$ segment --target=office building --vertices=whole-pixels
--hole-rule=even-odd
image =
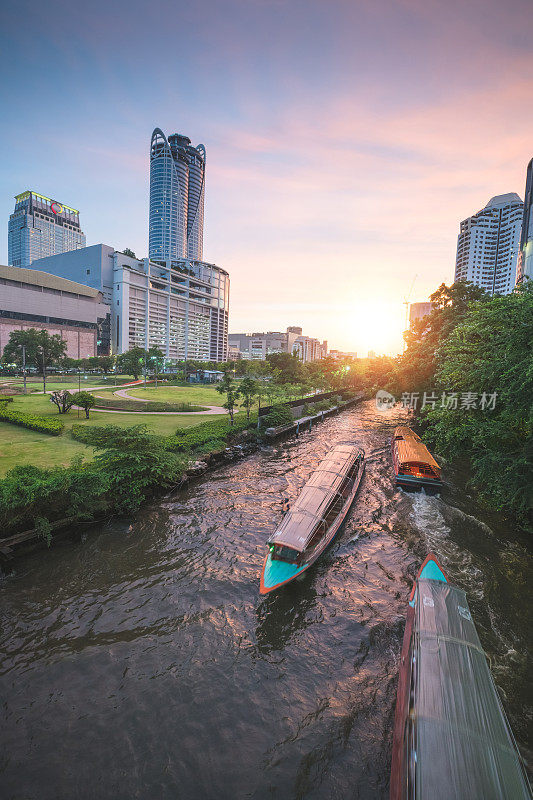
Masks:
[[[226,362],[228,355],[228,320],[230,279],[227,272],[214,264],[186,259],[182,259],[165,264],[131,257],[107,245],[99,244],[78,251],[40,260],[34,266],[53,274],[75,279],[99,290],[111,307],[108,335],[111,353],[123,353],[135,346],[147,348],[158,346],[167,358],[173,360],[193,359]]]
[[[264,360],[268,354],[285,352],[286,353],[292,352],[292,346],[298,337],[298,333],[288,328],[286,332],[280,332],[270,331],[265,333],[258,332],[250,334],[243,333],[231,334],[228,337],[228,344],[234,354],[237,350],[240,354],[240,358],[252,360]]]
[[[458,239],[455,274],[455,281],[470,282],[484,289],[491,294],[507,294],[514,290],[523,214],[523,204],[517,193],[509,193],[493,197],[486,206],[474,215],[461,222]]]
[[[327,341],[320,342],[318,339],[301,335],[297,337],[297,338],[292,347],[292,353],[298,355],[300,361],[307,363],[327,357]]]
[[[428,301],[429,302],[423,302],[411,303],[409,306],[409,327],[412,327],[413,323],[419,320],[428,315],[432,312],[434,305],[433,303]]]
[[[533,281],[533,159],[531,159],[527,167],[525,193],[520,246],[518,270],[517,271],[517,283],[522,282],[526,277]]]
[[[258,332],[250,334],[243,333],[229,334],[228,342],[233,358],[241,358],[251,360],[265,360],[267,355],[275,353],[295,353],[302,361],[307,362],[323,358],[327,355],[327,342],[320,343],[319,340],[308,337],[302,335],[302,327],[290,326],[283,332]]]
[[[336,361],[339,361],[347,359],[351,359],[356,360],[358,357],[356,351],[348,351],[330,350],[328,354],[329,357]]]
[[[169,262],[184,258],[200,262],[203,257],[203,238],[206,150],[203,144],[193,147],[189,138],[178,133],[167,137],[160,129],[156,128],[151,136],[150,155],[149,255],[151,260]]]
[[[15,208],[9,219],[8,228],[8,264],[17,267],[28,267],[37,259],[85,247],[85,236],[80,226],[79,211],[31,190],[27,190],[15,197]]]
[[[10,333],[16,330],[34,328],[48,331],[50,335],[59,334],[67,343],[67,356],[75,359],[91,357],[98,354],[102,326],[110,312],[109,306],[104,304],[102,293],[95,289],[39,270],[0,265],[0,355],[8,342]]]

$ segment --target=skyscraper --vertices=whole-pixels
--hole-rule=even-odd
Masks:
[[[531,159],[527,168],[525,193],[520,248],[517,278],[517,283],[519,283],[526,277],[533,281],[533,159]]]
[[[204,145],[192,146],[189,138],[179,134],[173,134],[167,138],[160,129],[156,128],[152,135],[150,149],[150,201],[149,224],[149,258],[167,263],[183,258],[203,260],[203,233],[206,153]]]
[[[523,204],[519,196],[515,192],[502,195],[493,197],[483,209],[460,223],[460,231],[458,239],[455,274],[455,281],[468,281],[487,290],[491,294],[508,294],[515,288],[516,272],[522,222]]]
[[[9,265],[19,267],[29,267],[34,260],[85,247],[86,239],[79,222],[79,211],[31,190],[27,190],[15,197],[15,208],[9,219],[8,228],[8,257]]]

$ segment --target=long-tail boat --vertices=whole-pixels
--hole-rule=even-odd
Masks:
[[[451,584],[434,555],[430,554],[422,564],[410,597],[401,657],[394,728],[390,792],[390,800],[531,800],[531,790],[474,625],[464,592]]]
[[[392,456],[395,474],[396,485],[408,489],[427,489],[438,491],[442,486],[440,467],[418,435],[407,426],[399,426],[395,429],[392,441]]]
[[[338,533],[356,494],[364,471],[364,451],[352,443],[342,443],[334,446],[306,484],[292,507],[286,513],[277,529],[268,541],[268,551],[264,561],[260,579],[260,594],[267,594],[287,584],[306,571],[322,554]]]

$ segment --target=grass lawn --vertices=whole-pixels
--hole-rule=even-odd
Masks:
[[[84,419],[84,412],[80,411],[79,420],[77,411],[71,410],[61,417],[66,426],[63,434],[57,437],[39,433],[4,422],[0,422],[0,476],[18,464],[32,464],[43,467],[61,465],[68,465],[74,456],[81,454],[90,459],[93,452],[91,448],[72,439],[69,432],[72,424],[77,423],[90,426],[111,424],[127,427],[138,424],[146,424],[151,432],[166,436],[174,433],[178,427],[190,427],[206,421],[220,419],[222,415],[199,416],[195,414],[179,416],[175,415],[143,415],[132,413],[110,413],[91,411],[89,420]],[[46,395],[28,395],[15,398],[10,407],[46,417],[58,417],[58,411]]]
[[[225,395],[218,393],[214,386],[160,386],[156,389],[152,386],[147,386],[146,390],[143,386],[137,386],[127,389],[129,396],[144,399],[163,402],[187,402],[192,404],[222,406],[225,401]]]
[[[218,393],[214,387],[210,386],[192,386],[188,387],[182,386],[160,386],[156,389],[152,386],[148,386],[146,389],[142,386],[137,386],[127,390],[129,396],[153,401],[179,403],[186,402],[193,404],[221,406],[225,400],[225,396]]]

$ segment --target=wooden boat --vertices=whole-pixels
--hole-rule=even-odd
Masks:
[[[364,452],[352,443],[342,443],[335,446],[308,481],[291,509],[285,514],[279,527],[268,541],[269,549],[264,562],[260,579],[260,594],[267,594],[287,584],[306,571],[322,554],[337,534],[357,492],[364,470]]]
[[[531,790],[472,619],[464,592],[451,584],[434,555],[430,554],[422,564],[410,597],[401,657],[394,730],[390,792],[391,800],[531,800]]]
[[[395,430],[392,442],[392,456],[397,486],[408,489],[418,489],[422,488],[439,491],[442,486],[440,467],[416,433],[406,426],[399,426]]]

